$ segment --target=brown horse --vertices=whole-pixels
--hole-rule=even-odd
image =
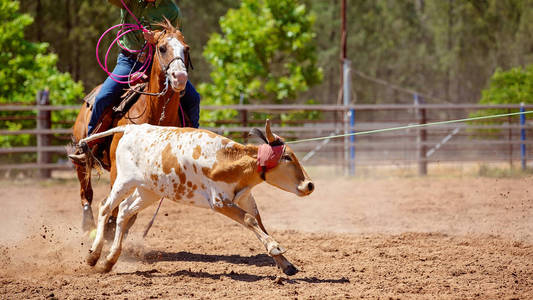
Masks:
[[[135,104],[122,117],[111,120],[112,126],[128,124],[139,124],[146,123],[163,126],[181,126],[185,124],[190,125],[188,118],[182,119],[183,114],[180,110],[180,94],[185,88],[187,80],[187,67],[190,63],[188,54],[189,48],[185,42],[182,33],[168,22],[160,25],[162,29],[155,32],[156,43],[149,84]],[[93,197],[90,174],[95,160],[88,159],[85,165],[81,164],[75,164],[80,187],[81,204],[83,208],[82,229],[87,232],[95,228],[91,205]],[[116,177],[115,153],[118,142],[122,135],[115,135],[109,142],[98,145],[104,147],[103,153],[100,158],[103,162],[103,167],[110,172],[111,187]],[[87,129],[91,114],[91,108],[84,104],[81,108],[73,127],[73,140],[75,144],[82,139],[87,136]],[[86,101],[98,93],[100,86],[98,86],[86,97]]]

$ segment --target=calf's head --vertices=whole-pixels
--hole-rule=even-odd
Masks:
[[[259,146],[258,152],[257,163],[258,172],[260,173],[263,180],[270,184],[288,192],[294,193],[299,196],[305,196],[311,194],[315,188],[313,183],[299,162],[296,156],[290,147],[285,144],[282,138],[272,133],[269,119],[267,120],[265,128],[266,136],[259,130],[254,128],[251,132],[261,137],[266,144]]]

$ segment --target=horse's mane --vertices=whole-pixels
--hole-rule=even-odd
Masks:
[[[176,34],[179,40],[186,46],[185,40],[183,35],[181,31],[177,28],[173,26],[171,22],[165,17],[163,21],[155,24],[155,26],[159,27],[161,31],[165,32],[168,34]]]

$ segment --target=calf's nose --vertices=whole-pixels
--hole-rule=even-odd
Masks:
[[[314,183],[311,181],[307,180],[303,182],[298,186],[298,190],[302,193],[306,195],[307,195],[313,192],[315,188]]]

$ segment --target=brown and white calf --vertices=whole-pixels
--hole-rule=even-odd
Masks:
[[[265,145],[243,145],[206,130],[186,128],[160,127],[146,124],[140,125],[125,125],[85,138],[82,142],[118,133],[123,133],[117,148],[116,155],[117,176],[107,200],[100,205],[96,236],[87,258],[87,263],[92,266],[96,264],[102,252],[105,225],[113,210],[119,206],[114,240],[104,265],[104,271],[110,271],[120,256],[122,242],[128,221],[133,216],[145,208],[155,203],[162,197],[181,203],[212,209],[232,219],[253,231],[280,268],[288,275],[293,275],[298,271],[282,254],[286,251],[267,233],[262,223],[254,198],[251,193],[252,188],[264,181],[283,190],[302,196],[308,195],[315,189],[313,184],[291,149],[283,143],[282,139],[271,133],[270,123],[267,119],[266,130],[266,138],[259,129],[254,131],[265,141]]]

